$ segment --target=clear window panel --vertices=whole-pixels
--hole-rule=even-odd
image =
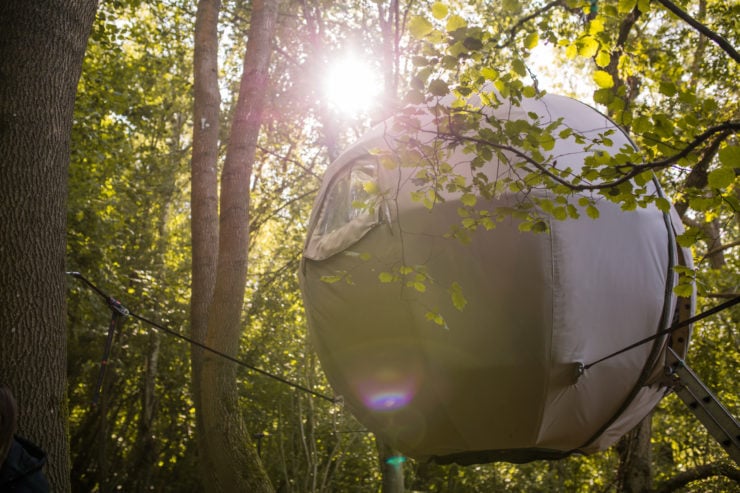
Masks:
[[[366,157],[357,160],[345,171],[336,177],[324,201],[316,232],[321,236],[335,231],[358,217],[374,213],[374,204],[377,200],[373,190],[377,190],[377,167],[374,158]]]

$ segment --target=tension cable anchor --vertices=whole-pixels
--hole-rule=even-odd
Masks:
[[[102,291],[87,279],[80,272],[67,272],[66,274],[81,280],[103,298],[111,311],[111,319],[108,328],[106,341],[102,358],[101,357],[100,369],[92,401],[93,408],[97,406],[103,385],[106,369],[108,365],[111,351],[115,334],[120,327],[120,323],[122,319],[130,315],[130,311],[117,300]]]
[[[108,328],[106,341],[103,355],[101,359],[99,375],[92,402],[93,407],[97,406],[103,385],[105,375],[109,360],[115,334],[120,327],[121,320],[130,314],[129,310],[123,306],[120,302],[109,296],[105,299],[111,311],[111,319]]]

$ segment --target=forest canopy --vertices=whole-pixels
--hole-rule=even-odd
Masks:
[[[548,92],[571,96],[598,109],[627,131],[637,146],[592,159],[579,176],[537,160],[537,151],[562,136],[541,130],[503,127],[496,137],[483,134],[475,113],[457,123],[482,155],[527,144],[524,133],[534,140],[532,157],[505,186],[515,192],[547,187],[553,194],[533,207],[507,211],[523,222],[521,230],[541,230],[543,216],[566,221],[584,213],[598,220],[598,202],[611,201],[628,210],[653,204],[666,211],[673,203],[685,228],[678,241],[693,253],[695,268],[679,269],[678,295],[689,295],[695,283],[699,311],[740,294],[740,101],[737,93],[740,4],[716,0],[672,0],[432,1],[375,0],[343,3],[309,0],[276,2],[274,14],[260,2],[233,0],[210,3],[219,21],[208,24],[205,0],[114,0],[100,3],[86,52],[74,110],[67,215],[67,270],[80,272],[133,311],[180,334],[198,338],[192,314],[196,241],[192,241],[197,173],[191,164],[205,147],[198,133],[213,130],[213,184],[206,202],[216,210],[216,184],[229,181],[229,147],[253,129],[238,133],[241,93],[261,102],[251,166],[240,193],[248,195],[244,302],[237,305],[236,339],[218,348],[255,367],[323,395],[333,395],[309,340],[296,274],[312,205],[325,167],[372,125],[410,104],[430,104],[451,93],[459,102],[491,86],[500,97],[516,100]],[[215,359],[198,361],[195,348],[131,317],[121,320],[97,406],[92,407],[110,315],[109,309],[89,287],[70,278],[67,309],[68,377],[73,491],[219,491],[203,478],[199,393],[209,390],[191,380],[192,365],[221,365]],[[436,465],[396,457],[390,462],[410,490],[442,492],[479,491],[733,491],[740,472],[675,396],[669,395],[646,422],[606,453],[526,464]],[[250,440],[242,443],[275,491],[390,491],[388,465],[377,458],[383,447],[342,407],[244,367],[230,367],[235,393],[229,407]],[[740,412],[740,308],[736,307],[695,324],[687,361],[736,417]],[[200,93],[198,65],[210,53],[211,92]],[[485,218],[460,223],[459,239],[487,228]],[[650,196],[643,185],[655,174],[668,197]],[[194,40],[200,34],[218,42],[211,52],[194,56],[204,45]],[[260,72],[259,91],[249,93],[249,75]],[[249,59],[261,49],[266,59]]]

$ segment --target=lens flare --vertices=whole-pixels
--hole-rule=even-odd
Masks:
[[[385,460],[386,463],[392,466],[397,467],[401,466],[402,464],[406,462],[406,457],[398,455],[396,456],[392,456]]]
[[[371,408],[377,410],[395,410],[406,406],[410,402],[411,396],[408,391],[400,390],[388,391],[368,396],[365,400],[366,405]]]
[[[411,373],[389,369],[383,369],[375,372],[373,378],[365,381],[356,386],[365,405],[370,409],[378,411],[393,411],[406,407],[412,400],[416,394],[417,386],[417,380]]]

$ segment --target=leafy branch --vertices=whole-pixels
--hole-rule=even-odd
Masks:
[[[735,62],[740,63],[740,54],[727,40],[717,33],[713,31],[692,17],[688,13],[684,11],[675,4],[669,0],[658,0],[663,6],[705,36],[711,40],[726,52]]]
[[[740,481],[740,470],[727,463],[721,462],[715,462],[708,464],[702,465],[680,473],[673,477],[665,481],[653,490],[653,493],[671,493],[680,489],[690,483],[716,476],[723,476],[731,480]]]
[[[554,0],[531,13],[521,18],[513,25],[509,29],[508,36],[505,41],[495,45],[495,49],[502,49],[509,46],[513,43],[520,28],[528,22],[546,13],[556,7],[560,7],[564,6],[564,0]]]
[[[498,143],[478,137],[464,135],[454,131],[439,133],[438,136],[449,141],[460,142],[468,142],[491,147],[503,151],[509,152],[535,167],[546,176],[573,191],[589,191],[609,189],[628,181],[646,171],[663,169],[672,165],[685,158],[708,141],[715,135],[719,134],[714,140],[723,141],[735,132],[740,131],[740,122],[734,121],[728,121],[709,128],[690,142],[680,151],[670,156],[647,163],[637,164],[629,162],[619,165],[618,170],[626,170],[619,178],[610,181],[599,183],[577,184],[562,177],[553,171],[550,166],[535,159],[525,152],[513,145]]]

